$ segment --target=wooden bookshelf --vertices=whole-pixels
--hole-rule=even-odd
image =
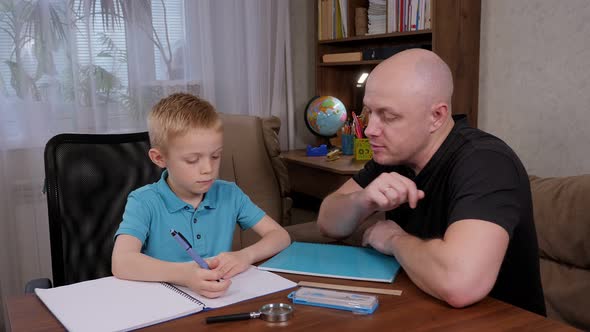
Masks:
[[[418,35],[427,35],[431,34],[431,30],[430,29],[426,30],[422,30],[403,32],[396,32],[380,34],[357,36],[350,37],[337,39],[323,40],[318,40],[318,44],[332,44],[345,43],[353,41],[362,41],[382,39],[396,38],[398,37]]]
[[[361,61],[341,62],[326,63],[322,63],[318,66],[326,67],[327,66],[340,66],[361,65],[376,65],[383,61],[384,60],[365,60]]]
[[[383,60],[368,60],[347,62],[323,63],[321,56],[325,54],[361,51],[370,48],[410,45],[430,46],[450,67],[454,77],[454,94],[452,104],[453,114],[467,114],[471,126],[477,126],[479,67],[479,49],[481,6],[481,0],[431,0],[431,29],[425,30],[389,33],[359,36],[352,35],[348,38],[319,40],[319,34],[316,29],[317,50],[316,61],[316,95],[331,95],[341,99],[349,111],[360,112],[364,90],[356,86],[356,82],[361,73],[370,71]],[[368,7],[368,0],[348,0],[348,30],[354,35],[354,7]],[[318,23],[318,9],[315,13],[316,28]],[[321,2],[316,1],[316,7]]]

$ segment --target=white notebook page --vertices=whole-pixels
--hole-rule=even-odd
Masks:
[[[122,331],[140,328],[191,314],[203,310],[202,306],[189,300],[160,283],[154,282],[143,282],[123,280],[112,277],[98,279],[50,289],[35,289],[36,294],[63,325],[70,331]],[[226,293],[221,298],[211,299],[200,296],[184,287],[176,286],[205,304],[206,307],[213,308],[224,306],[290,288],[295,287],[295,283],[272,273],[252,267],[246,271],[232,278],[232,284]]]
[[[207,308],[217,308],[268,294],[291,288],[297,286],[297,284],[289,280],[270,272],[261,270],[255,267],[250,267],[249,269],[240,274],[235,276],[231,279],[232,283],[226,293],[221,297],[212,299],[201,296],[191,291],[185,287],[176,286],[205,304]]]
[[[108,277],[50,289],[36,289],[35,291],[39,297],[68,331],[117,331],[134,329],[187,315],[202,310],[201,306],[177,294],[160,283],[144,282],[121,280],[114,277]]]

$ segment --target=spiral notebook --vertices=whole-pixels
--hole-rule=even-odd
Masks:
[[[131,281],[109,277],[48,289],[34,289],[37,295],[68,331],[126,331],[148,326],[199,312],[205,309],[217,308],[294,287],[296,284],[278,275],[252,267],[246,271],[233,277],[228,291],[222,297],[211,299],[200,296],[186,288],[165,283]]]
[[[393,282],[400,268],[399,262],[392,256],[385,255],[371,248],[317,243],[293,242],[290,246],[259,266],[259,269],[270,271],[326,277],[381,282]]]

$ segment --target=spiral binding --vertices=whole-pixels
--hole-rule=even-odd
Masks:
[[[187,299],[192,302],[200,305],[204,307],[205,307],[205,304],[199,300],[189,294],[169,283],[163,282],[161,282],[162,285]]]

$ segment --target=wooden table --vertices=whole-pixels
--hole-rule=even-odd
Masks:
[[[286,296],[291,290],[280,292],[211,311],[199,313],[190,316],[147,327],[146,331],[190,330],[195,331],[264,331],[278,328],[282,331],[300,331],[304,332],[317,331],[417,331],[500,331],[504,330],[523,331],[575,331],[575,329],[557,321],[551,320],[488,297],[475,305],[461,309],[454,309],[422,292],[412,283],[404,273],[400,273],[393,284],[386,284],[283,274],[282,275],[294,281],[301,280],[358,286],[399,289],[403,291],[402,296],[378,295],[380,303],[378,308],[373,315],[358,315],[345,311],[301,305],[295,305],[294,317],[289,321],[281,323],[270,323],[255,319],[247,321],[222,323],[210,325],[204,323],[205,317],[233,313],[255,311],[264,304],[278,302],[289,302]],[[9,323],[13,332],[26,331],[64,331],[63,327],[35,295],[29,294],[7,298],[7,310]]]
[[[338,159],[334,161],[327,161],[325,156],[315,157],[306,156],[306,150],[292,150],[281,154],[281,158],[286,162],[289,174],[292,191],[299,192],[321,199],[337,189],[353,175],[363,168],[366,161],[356,161],[350,156],[342,156]]]

